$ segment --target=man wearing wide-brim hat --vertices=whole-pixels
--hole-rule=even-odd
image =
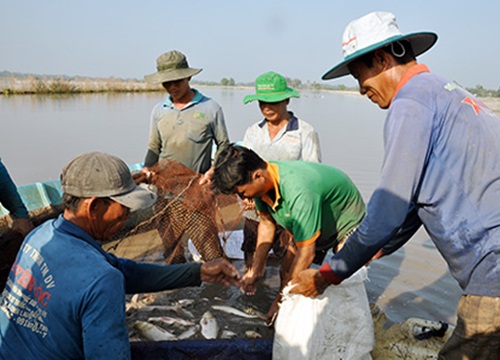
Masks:
[[[421,32],[404,35],[399,29],[394,15],[386,12],[374,12],[353,21],[345,29],[342,45],[344,60],[327,72],[322,79],[331,79],[350,74],[358,80],[361,94],[388,111],[384,129],[385,155],[380,181],[367,206],[367,214],[356,232],[348,239],[344,248],[317,271],[307,270],[299,274],[294,291],[314,297],[330,284],[339,284],[371,259],[390,254],[404,244],[423,225],[432,240],[448,264],[451,273],[464,292],[458,307],[458,322],[453,334],[440,352],[440,359],[497,359],[500,349],[500,120],[484,104],[458,85],[430,72],[425,65],[417,63],[415,58],[433,46],[437,39],[435,33]]]
[[[208,175],[203,176],[201,182],[208,181],[212,162],[212,151],[215,144],[218,152],[229,143],[228,134],[222,109],[220,105],[197,90],[189,86],[191,77],[201,72],[203,69],[191,68],[184,54],[176,50],[172,50],[161,55],[157,59],[157,72],[145,76],[145,81],[156,84],[162,84],[169,95],[166,100],[158,104],[153,108],[150,119],[150,131],[148,148],[144,163],[143,174],[151,174],[150,168],[159,161],[177,161],[195,172]],[[189,236],[205,262],[224,255],[219,239],[217,231],[214,226],[207,226],[213,223],[214,219],[209,219],[200,212],[193,212],[187,213],[184,206],[175,199],[176,203],[166,208],[166,216],[161,224],[166,226],[165,221],[176,221],[180,223],[184,218],[191,218],[191,221],[185,221],[179,225]],[[164,228],[160,228],[166,250],[166,262],[171,263],[185,262],[185,252],[181,240],[176,236],[163,236],[168,231]],[[197,229],[190,229],[192,223],[197,223]],[[201,231],[202,224],[207,225]]]
[[[215,101],[205,96],[195,89],[191,88],[189,82],[191,77],[199,73],[203,69],[190,68],[186,56],[178,51],[174,50],[163,54],[157,58],[157,72],[144,76],[147,82],[155,84],[162,84],[169,96],[165,101],[156,105],[151,113],[150,135],[147,154],[143,165],[148,168],[163,158],[179,161],[187,167],[199,173],[204,173],[211,168],[212,147],[214,143],[219,149],[229,143],[227,130],[222,109]]]

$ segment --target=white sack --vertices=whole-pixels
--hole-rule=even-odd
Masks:
[[[323,359],[334,360],[360,360],[371,359],[370,352],[374,346],[374,328],[364,283],[367,278],[367,268],[363,268],[339,285],[328,287],[322,295],[314,299],[295,294],[289,294],[290,286],[285,287],[282,303],[275,324],[275,334],[273,348],[273,359],[294,360],[312,359],[317,360]]]
[[[228,237],[225,242],[222,235],[225,235],[219,232],[219,237],[221,245],[225,254],[229,259],[240,260],[244,260],[244,254],[241,248],[243,241],[243,230],[237,230],[224,234]],[[196,248],[193,243],[191,239],[189,239],[187,249],[189,253],[187,257],[188,261],[192,261],[191,258],[197,262],[201,261],[201,256]]]

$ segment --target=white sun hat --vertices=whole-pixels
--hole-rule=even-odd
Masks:
[[[399,29],[397,24],[395,15],[389,12],[372,12],[358,19],[351,21],[345,29],[342,41],[343,61],[331,69],[322,76],[323,80],[338,78],[349,74],[348,66],[350,63],[363,55],[394,42],[405,40],[409,41],[412,47],[415,57],[430,49],[434,45],[437,40],[437,34],[430,32],[422,32],[412,33],[404,35]]]

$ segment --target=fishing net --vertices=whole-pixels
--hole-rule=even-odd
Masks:
[[[133,215],[127,227],[116,236],[117,240],[108,250],[114,252],[120,252],[120,247],[124,250],[128,247],[142,247],[138,255],[130,256],[136,259],[153,261],[160,259],[169,264],[183,263],[189,260],[191,254],[188,250],[188,243],[190,239],[202,261],[208,261],[225,256],[224,246],[234,230],[241,228],[242,217],[243,211],[237,196],[215,193],[207,186],[199,185],[200,174],[193,171],[176,161],[163,159],[151,168],[152,175],[148,180],[144,174],[134,174],[135,183],[145,183],[159,195],[156,204],[150,209]],[[140,236],[139,244],[125,244],[124,239],[133,239],[140,234],[152,234],[153,238],[161,241],[147,241],[147,236]]]

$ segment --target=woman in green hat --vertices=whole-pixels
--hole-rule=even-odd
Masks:
[[[256,94],[246,96],[243,100],[244,104],[257,100],[264,119],[252,125],[246,130],[243,141],[244,146],[253,150],[260,156],[267,160],[300,160],[320,162],[321,158],[318,135],[310,124],[296,117],[287,107],[291,97],[300,98],[299,93],[294,89],[287,86],[286,79],[280,74],[273,72],[267,72],[256,78],[255,85]]]

